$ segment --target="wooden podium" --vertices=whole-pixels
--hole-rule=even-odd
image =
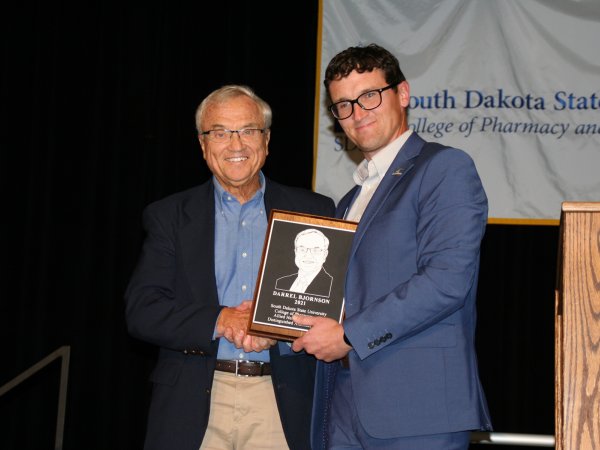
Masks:
[[[559,251],[555,305],[555,430],[556,450],[600,450],[600,203],[564,202],[561,211]]]

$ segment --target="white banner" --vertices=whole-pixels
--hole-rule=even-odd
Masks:
[[[409,125],[425,139],[463,149],[474,158],[489,199],[491,221],[558,220],[562,201],[600,201],[600,2],[565,0],[433,0],[407,1],[381,0],[323,0],[317,156],[315,190],[338,200],[353,186],[352,173],[362,156],[346,138],[327,111],[328,100],[322,82],[327,64],[334,55],[350,46],[377,43],[396,54],[411,89]]]

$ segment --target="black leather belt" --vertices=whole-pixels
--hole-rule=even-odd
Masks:
[[[270,363],[254,361],[226,360],[216,360],[216,370],[237,374],[237,376],[256,376],[271,375],[271,367]]]

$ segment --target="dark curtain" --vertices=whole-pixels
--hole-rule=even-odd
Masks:
[[[554,435],[554,294],[558,253],[559,230],[557,226],[488,225],[481,249],[481,264],[478,294],[478,306],[477,347],[480,371],[491,412],[493,424],[496,432]],[[480,444],[471,446],[478,449],[519,449],[532,447],[510,446],[493,446]]]
[[[4,210],[2,231],[3,287],[0,302],[0,386],[59,347],[72,346],[64,449],[141,449],[150,389],[148,380],[156,349],[130,338],[125,330],[123,294],[142,243],[141,212],[147,203],[206,180],[208,175],[196,138],[193,114],[198,103],[212,90],[230,82],[248,84],[272,105],[275,117],[265,174],[280,182],[310,188],[312,180],[318,1],[284,2],[171,2],[152,0],[140,3],[108,1],[100,2],[24,2],[3,7],[0,83],[0,172]],[[480,288],[478,346],[482,373],[497,431],[553,434],[553,294],[558,236],[556,227],[523,227],[490,225],[483,246]],[[0,449],[53,449],[60,365],[57,361],[0,399]]]

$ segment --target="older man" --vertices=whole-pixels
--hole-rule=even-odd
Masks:
[[[250,312],[249,305],[258,271],[269,212],[273,208],[330,216],[335,212],[332,199],[302,189],[283,186],[266,178],[261,171],[267,157],[272,113],[270,107],[247,87],[234,85],[216,90],[203,100],[196,112],[198,135],[204,158],[213,175],[206,183],[148,205],[144,212],[144,224],[147,234],[140,259],[126,293],[128,327],[131,335],[161,348],[157,364],[152,374],[153,389],[145,445],[146,449],[196,450],[200,449],[308,449],[315,362],[312,356],[293,354],[287,345],[245,334]]]

